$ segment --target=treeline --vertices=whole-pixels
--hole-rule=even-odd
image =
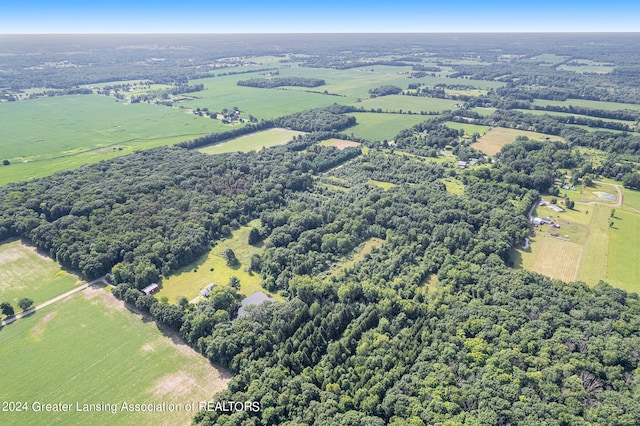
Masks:
[[[245,80],[239,80],[236,85],[259,88],[273,88],[285,86],[293,86],[313,88],[325,85],[326,83],[324,79],[297,77],[275,77],[271,78],[257,78]]]
[[[281,117],[274,121],[279,126],[295,130],[308,132],[327,131],[340,131],[355,125],[356,121],[355,117],[344,114],[358,110],[352,107],[334,104],[329,106],[321,108],[307,110]]]
[[[359,111],[357,108],[334,104],[327,107],[302,111],[272,120],[264,120],[257,123],[247,124],[227,131],[215,133],[194,139],[182,142],[176,144],[176,146],[191,149],[213,144],[220,143],[244,135],[276,127],[283,127],[295,130],[309,132],[336,132],[343,130],[356,124],[356,117],[344,115],[348,112]]]
[[[384,85],[376,88],[369,89],[368,94],[373,98],[381,96],[393,95],[402,93],[402,88],[392,85]]]
[[[193,149],[204,146],[220,143],[244,135],[272,128],[277,125],[271,120],[264,120],[257,123],[247,124],[243,126],[234,127],[233,129],[221,132],[214,133],[194,139],[185,141],[175,144],[175,146],[189,149]]]

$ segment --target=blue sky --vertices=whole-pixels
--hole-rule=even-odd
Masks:
[[[640,2],[633,0],[594,1],[590,0],[489,1],[371,0],[259,1],[255,0],[235,1],[231,0],[219,1],[107,0],[103,3],[96,3],[91,0],[0,0],[0,33],[265,33],[326,32],[640,32]]]

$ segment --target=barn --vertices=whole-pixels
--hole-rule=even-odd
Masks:
[[[160,289],[159,288],[158,284],[154,283],[153,283],[149,285],[141,290],[141,291],[144,295],[148,295],[156,292]]]

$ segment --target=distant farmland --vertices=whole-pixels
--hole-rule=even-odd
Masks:
[[[125,104],[107,96],[87,95],[42,98],[16,102],[0,103],[0,142],[0,160],[7,159],[12,165],[0,167],[0,184],[48,175],[56,171],[77,167],[84,164],[131,153],[136,150],[172,144],[229,128],[219,121],[196,116],[180,109],[144,104]]]

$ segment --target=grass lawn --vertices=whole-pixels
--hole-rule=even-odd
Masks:
[[[516,267],[521,267],[567,282],[575,280],[578,271],[578,267],[582,253],[582,246],[574,242],[562,240],[547,234],[546,229],[542,231],[537,231],[536,236],[530,238],[530,247],[527,251],[520,249],[514,250],[512,259]]]
[[[640,213],[640,191],[620,187],[623,192],[624,208],[635,212]]]
[[[472,109],[472,111],[473,111],[484,117],[492,115],[497,109],[496,108],[492,108],[477,107]]]
[[[640,214],[616,210],[614,220],[614,227],[610,229],[610,236],[609,253],[607,269],[607,281],[614,286],[633,292],[640,293],[640,250],[638,250],[638,241],[640,241]]]
[[[618,202],[618,195],[616,189],[611,185],[594,183],[590,186],[582,186],[581,196],[578,201],[583,203],[590,202],[596,202],[614,205]]]
[[[84,290],[1,329],[0,369],[3,385],[0,389],[0,401],[26,401],[30,410],[26,412],[1,412],[2,424],[57,425],[84,424],[99,425],[174,424],[189,424],[195,413],[187,411],[185,405],[193,401],[209,401],[213,394],[226,388],[230,374],[215,368],[204,358],[171,335],[164,333],[152,321],[142,321],[128,310],[107,291],[101,288]],[[121,409],[123,402],[136,404],[161,403],[181,405],[181,411],[149,412],[128,412]],[[34,412],[31,406],[34,402],[54,404],[61,403],[72,404],[71,412]],[[80,404],[115,404],[116,411],[88,412],[76,411],[76,401]]]
[[[588,206],[589,214],[584,216],[589,216],[591,220],[588,237],[585,245],[579,269],[578,279],[585,282],[589,285],[595,285],[600,279],[604,280],[607,276],[607,268],[611,247],[609,235],[610,232],[608,224],[611,210],[609,207],[599,205]]]
[[[302,132],[284,129],[276,128],[241,136],[241,137],[218,144],[207,146],[197,151],[209,154],[216,154],[232,152],[247,152],[277,145],[281,145],[288,142],[298,135],[303,134]]]
[[[463,130],[465,136],[470,136],[476,133],[483,135],[492,129],[489,126],[477,125],[469,123],[448,122],[443,123],[448,127],[458,130]]]
[[[486,133],[475,143],[472,146],[488,155],[492,156],[499,152],[502,147],[512,143],[520,136],[525,136],[532,140],[539,140],[543,141],[547,139],[565,141],[560,137],[535,132],[506,128],[493,128]]]
[[[15,311],[20,312],[16,302],[23,297],[27,297],[33,300],[35,305],[57,296],[82,284],[76,276],[61,269],[60,265],[49,258],[38,253],[34,247],[24,245],[20,240],[14,240],[0,245],[0,301],[6,301],[11,303]]]
[[[262,278],[257,274],[247,272],[252,254],[262,254],[262,246],[256,247],[247,244],[249,232],[252,227],[259,227],[259,220],[254,220],[247,226],[234,231],[231,237],[221,241],[208,253],[192,264],[183,268],[162,281],[162,288],[156,295],[158,299],[162,297],[167,297],[170,303],[175,303],[178,297],[183,296],[190,300],[194,299],[199,296],[199,291],[212,282],[219,286],[227,285],[232,275],[240,279],[241,287],[239,292],[246,297],[257,291],[268,292],[261,287]],[[222,255],[226,248],[232,248],[240,264],[231,267],[227,265]],[[283,300],[280,295],[274,294],[274,298],[279,301]]]
[[[428,112],[441,112],[455,109],[455,105],[461,103],[458,101],[428,97],[423,97],[399,95],[389,95],[366,99],[352,105],[369,109],[380,109],[384,112],[400,112],[398,111],[419,113],[423,111]],[[429,117],[423,117],[423,121]]]
[[[391,140],[402,130],[413,127],[415,125],[433,118],[432,116],[401,114],[369,113],[352,113],[351,115],[355,117],[357,122],[356,126],[346,129],[345,132],[353,135],[359,137],[374,141]]]
[[[15,102],[0,103],[0,143],[0,159],[9,159],[12,165],[0,168],[0,184],[44,176],[60,170],[70,169],[81,165],[131,153],[136,150],[171,144],[229,128],[218,121],[199,117],[179,109],[145,104],[126,104],[105,96],[91,95],[42,98]]]

